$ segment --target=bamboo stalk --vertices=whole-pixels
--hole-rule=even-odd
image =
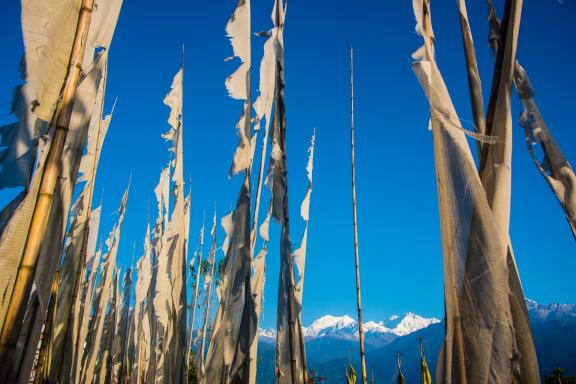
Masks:
[[[127,355],[130,326],[130,310],[129,312],[130,301],[128,298],[128,308],[124,309],[124,299],[126,295],[130,298],[132,289],[132,275],[134,268],[134,257],[136,245],[134,241],[133,246],[133,250],[131,267],[127,271],[124,278],[124,284],[121,299],[122,303],[120,315],[120,325],[123,329],[120,330],[120,335],[125,335],[125,339],[120,352],[121,357],[120,366],[118,373],[118,383],[126,383],[128,373],[125,364],[127,357]],[[122,324],[123,317],[125,309],[126,310],[126,323]],[[127,279],[130,275],[130,283],[128,287],[126,287]]]
[[[81,73],[81,65],[84,54],[94,0],[83,0],[80,11],[69,63],[68,71],[60,107],[57,114],[55,130],[50,147],[43,172],[37,200],[32,217],[22,257],[15,280],[14,287],[6,313],[6,318],[0,336],[0,361],[7,362],[14,351],[32,286],[40,251],[51,209],[54,192],[61,168],[60,162],[68,132],[76,92]],[[5,381],[11,372],[13,364],[3,363],[0,369],[0,381]]]
[[[258,182],[256,191],[255,202],[255,208],[252,226],[251,233],[251,241],[250,246],[251,256],[254,260],[254,250],[256,241],[256,237],[258,220],[260,204],[260,198],[262,186],[264,178],[263,176],[264,172],[266,154],[267,152],[268,136],[268,132],[265,132],[263,139],[263,145],[261,153],[261,158],[259,170]]]
[[[490,97],[486,117],[486,135],[493,135],[492,129],[494,122],[497,106],[500,83],[503,76],[504,47],[503,45],[496,53],[496,57],[492,82]],[[503,22],[500,27],[501,37],[500,42],[505,44],[508,31],[510,24],[510,16],[512,4],[512,0],[506,0],[504,4],[504,9]],[[483,146],[483,150],[479,157],[480,166],[479,166],[481,178],[483,181],[484,170],[487,164],[487,159],[489,154],[489,150],[488,146]]]
[[[189,351],[184,351],[180,341],[186,339],[187,300],[186,274],[187,258],[187,250],[183,248],[184,242],[183,233],[179,234],[183,237],[180,241],[182,248],[181,250],[182,264],[181,268],[183,281],[181,282],[180,303],[184,306],[181,315],[176,314],[176,329],[179,334],[177,340],[179,337],[178,347],[176,351],[176,358],[182,358],[188,355]],[[185,47],[182,43],[181,58],[181,68],[182,72],[181,81],[181,87],[182,91],[181,98],[180,120],[179,133],[179,141],[178,145],[183,147],[183,116],[184,94],[185,56]],[[181,213],[179,226],[183,231],[185,227],[184,216],[184,199],[183,156],[183,148],[181,149],[182,156],[179,160],[183,162],[180,166],[182,174],[176,177],[181,177],[181,185],[177,186],[180,190],[177,199],[181,200],[183,209]],[[181,365],[181,371],[179,376],[184,380],[188,375],[188,358],[185,363]]]
[[[253,256],[252,234],[249,230],[244,237],[245,246],[248,246],[248,251],[249,257],[243,261],[248,264],[248,268],[245,268],[246,274],[244,281],[244,306],[249,305],[254,309],[254,299],[251,290],[251,267]],[[252,108],[251,91],[251,66],[250,64],[246,77],[246,109],[244,127],[244,133],[247,138],[248,143],[251,143],[251,112]],[[244,183],[242,188],[246,188],[248,200],[248,203],[245,221],[246,228],[250,229],[251,205],[252,198],[251,195],[251,165],[246,168]],[[245,352],[246,356],[243,362],[244,366],[242,379],[244,383],[249,383],[250,377],[250,363],[252,359],[257,357],[251,356],[251,349],[249,344]],[[248,35],[251,36],[251,14],[248,19],[250,24]],[[248,47],[249,52],[248,56],[251,57],[251,43]],[[249,334],[253,334],[250,328],[248,330]],[[255,337],[258,337],[256,329],[255,331]],[[253,323],[249,321],[250,326]],[[245,312],[244,307],[242,312]],[[258,209],[256,206],[256,213]]]
[[[195,283],[196,283],[194,296],[192,302],[192,311],[188,334],[188,347],[186,353],[186,366],[188,367],[187,371],[188,371],[193,338],[193,332],[195,316],[196,306],[199,293],[199,284],[200,274],[201,268],[202,254],[204,243],[204,218],[203,221],[202,230],[200,240],[200,248],[198,256],[198,266],[196,274],[196,278]]]
[[[210,312],[210,307],[211,293],[214,283],[214,273],[216,261],[215,258],[217,238],[216,237],[216,229],[214,226],[214,233],[213,244],[211,252],[213,252],[212,259],[211,271],[210,273],[211,279],[206,296],[205,310],[203,323],[202,338],[200,350],[200,368],[197,373],[198,381],[200,383],[203,377],[203,372],[202,365],[204,365],[205,346],[206,338],[206,332],[208,323],[208,319]],[[214,215],[214,223],[216,220],[216,209]]]
[[[292,384],[299,383],[296,379],[297,375],[296,364],[296,336],[294,333],[294,329],[297,324],[293,304],[295,300],[295,294],[294,269],[291,249],[288,250],[287,261],[289,274],[288,279],[288,322],[289,344],[290,358],[291,378]],[[279,88],[284,85],[280,74],[283,69],[283,62],[280,64],[277,59],[276,66],[275,107],[274,105],[275,123],[280,125],[279,144],[282,150],[282,163],[287,164],[286,147],[286,132],[285,109],[282,94]],[[290,237],[289,230],[288,199],[288,186],[286,182],[282,209],[283,213],[282,232],[282,238],[289,242]],[[276,0],[276,24],[279,29],[283,27],[280,18],[280,13],[282,4],[280,0]],[[283,172],[286,179],[286,168],[284,167]]]
[[[116,327],[118,314],[117,311],[118,289],[119,285],[118,284],[119,273],[121,272],[117,268],[115,277],[113,281],[114,286],[113,290],[114,292],[113,301],[110,306],[111,310],[113,307],[113,315],[111,320],[112,326],[112,331],[107,340],[108,344],[107,349],[108,349],[108,353],[106,361],[106,378],[105,383],[112,383],[113,373],[113,343],[114,339],[117,335]]]
[[[85,209],[83,221],[85,225],[83,232],[82,246],[80,252],[81,258],[74,284],[70,313],[68,320],[65,324],[63,345],[65,349],[70,338],[74,341],[70,353],[74,354],[79,343],[78,327],[74,323],[74,315],[78,298],[79,289],[82,284],[83,278],[85,271],[87,255],[87,245],[89,234],[89,222],[92,210],[92,203],[97,164],[97,160],[99,156],[100,148],[99,144],[100,140],[104,103],[102,99],[101,107],[99,114],[98,128],[96,140],[96,147],[94,155],[94,161],[91,172],[88,191],[89,196],[87,202],[87,206]],[[59,378],[63,367],[65,353],[61,353],[56,372],[54,377]],[[107,62],[104,68],[104,74],[103,79],[104,83],[102,95],[103,100],[106,88],[107,70]],[[71,375],[68,379],[72,381]]]
[[[35,378],[34,383],[37,384],[47,382],[48,378],[49,361],[50,357],[47,353],[50,345],[50,339],[52,335],[52,330],[56,298],[58,293],[58,288],[59,270],[57,270],[54,277],[51,289],[51,294],[50,303],[47,312],[42,335],[41,345],[39,350],[37,364],[35,368]]]
[[[470,93],[470,99],[475,131],[480,134],[485,134],[486,128],[486,122],[484,116],[484,108],[481,82],[477,64],[476,55],[467,15],[466,0],[458,0],[458,4],[461,32],[464,48],[464,52],[466,61],[467,75]],[[481,155],[483,143],[477,139],[476,143],[477,149],[477,153]]]
[[[260,204],[260,199],[264,176],[265,161],[266,157],[268,141],[268,135],[269,137],[268,129],[265,128],[264,136],[262,141],[263,141],[259,167],[258,182],[256,190],[255,203],[255,207],[253,220],[252,227],[250,234],[251,238],[250,245],[250,249],[251,259],[254,260],[254,252],[255,246],[259,212]],[[268,121],[266,121],[266,125],[270,125]]]
[[[308,383],[307,370],[307,365],[305,353],[304,334],[303,336],[302,328],[301,313],[298,318],[298,325],[299,341],[299,345],[301,352],[301,360],[303,372],[302,371],[303,377],[303,382],[304,384]]]
[[[351,102],[351,164],[352,186],[353,229],[354,233],[355,264],[356,280],[357,311],[358,313],[358,324],[360,348],[361,372],[363,384],[367,384],[367,379],[365,358],[364,337],[362,318],[361,290],[360,277],[360,267],[358,243],[357,218],[356,198],[355,177],[355,150],[354,127],[354,95],[353,62],[353,48],[350,46],[350,80]]]

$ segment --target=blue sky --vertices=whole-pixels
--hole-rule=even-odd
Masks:
[[[411,70],[411,53],[422,43],[415,33],[411,1],[318,1],[291,1],[288,6],[285,34],[287,129],[290,204],[293,242],[297,248],[303,228],[298,209],[306,190],[305,167],[310,136],[316,126],[317,138],[303,312],[304,325],[325,314],[355,314],[354,261],[350,183],[348,45],[354,44],[356,77],[356,154],[358,211],[364,316],[366,320],[379,320],[391,314],[411,311],[427,316],[443,316],[443,281],[439,223],[431,135],[428,131],[428,105]],[[242,105],[227,96],[223,81],[237,66],[223,60],[232,53],[223,29],[235,5],[235,0],[193,1],[174,0],[158,2],[125,0],[110,53],[106,107],[109,111],[115,97],[119,100],[101,157],[95,197],[104,191],[101,237],[108,233],[130,172],[134,175],[121,242],[119,263],[129,264],[134,241],[140,255],[146,225],[148,200],[155,207],[153,191],[161,169],[168,161],[168,144],[159,136],[168,129],[168,108],[161,103],[180,64],[182,42],[186,48],[184,116],[185,172],[192,177],[191,243],[194,247],[204,210],[209,218],[215,203],[220,217],[235,203],[241,177],[226,179],[236,140],[234,127]],[[576,269],[576,245],[558,205],[526,153],[523,131],[517,124],[519,102],[514,95],[514,145],[511,235],[526,296],[540,302],[576,302],[573,276]],[[525,1],[518,54],[537,91],[537,100],[552,131],[569,160],[576,162],[576,136],[573,127],[575,77],[572,64],[575,60],[573,23],[576,7],[575,1]],[[463,123],[471,120],[464,62],[455,1],[434,1],[431,6],[437,43],[437,59]],[[17,70],[22,48],[18,1],[0,0],[0,121],[7,120],[12,89],[19,82]],[[469,2],[469,14],[479,57],[479,65],[487,101],[493,61],[486,42],[487,30],[485,2]],[[278,227],[273,225],[262,326],[274,326],[278,267]],[[252,0],[253,32],[269,29],[272,0]],[[259,62],[264,40],[253,38],[253,88],[256,95]],[[7,192],[0,192],[0,202],[6,202]]]

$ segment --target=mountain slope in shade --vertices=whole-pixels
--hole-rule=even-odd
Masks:
[[[427,361],[433,376],[437,361],[437,354],[442,344],[444,335],[444,322],[433,321],[427,326],[404,335],[389,332],[390,328],[400,332],[401,328],[395,328],[411,315],[417,319],[418,315],[408,314],[401,318],[389,319],[385,322],[367,322],[364,327],[371,330],[366,332],[366,361],[369,375],[373,371],[377,383],[396,383],[396,352],[402,356],[404,374],[408,383],[420,383],[420,363],[419,346],[420,338],[424,339]],[[576,375],[576,306],[569,304],[555,304],[543,305],[527,299],[527,306],[531,320],[542,378],[557,367],[563,368],[568,375]],[[311,332],[317,335],[306,337],[307,367],[326,379],[326,383],[345,383],[345,367],[349,355],[359,373],[359,355],[357,339],[350,335],[357,331],[347,316],[338,318],[332,316],[317,323]],[[274,384],[274,339],[266,341],[266,337],[260,337],[257,384]],[[374,341],[374,336],[385,338],[379,343]]]

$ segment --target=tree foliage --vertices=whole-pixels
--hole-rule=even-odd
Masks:
[[[555,368],[550,374],[545,377],[545,383],[548,384],[576,384],[576,376],[565,376],[564,374],[564,370],[561,368]]]
[[[190,355],[188,367],[188,375],[187,384],[197,384],[197,377],[195,364],[193,355],[194,355],[193,351]]]

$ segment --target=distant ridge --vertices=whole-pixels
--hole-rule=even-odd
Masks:
[[[419,382],[419,338],[423,338],[429,366],[434,376],[438,352],[442,343],[444,332],[444,324],[438,318],[425,318],[410,312],[400,316],[394,315],[383,321],[369,321],[365,323],[367,367],[373,366],[376,383],[395,383],[395,357],[397,352],[403,356],[403,369],[407,382]],[[542,379],[556,367],[562,367],[568,375],[576,375],[576,304],[540,304],[532,300],[525,299],[533,331]],[[345,382],[344,367],[350,353],[353,364],[358,367],[357,323],[352,317],[327,315],[319,318],[303,329],[306,341],[306,350],[309,367],[325,378],[327,383],[336,383]],[[275,330],[260,330],[259,366],[258,371],[257,384],[274,384],[274,354]]]

